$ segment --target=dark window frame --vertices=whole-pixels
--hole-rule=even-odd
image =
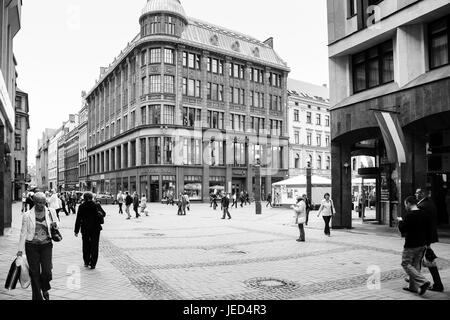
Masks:
[[[428,24],[428,44],[429,62],[429,66],[430,70],[434,70],[448,65],[450,64],[450,15],[444,17],[434,21]],[[444,35],[447,34],[447,52],[448,58],[447,56],[448,61],[447,63],[440,65],[434,65],[433,62],[432,41],[434,37],[438,37]],[[432,28],[434,24],[435,25],[438,24],[443,21],[445,21],[447,25],[445,29],[437,32],[433,32]]]

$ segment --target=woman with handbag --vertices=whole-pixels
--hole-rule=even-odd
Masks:
[[[32,300],[49,300],[50,281],[52,280],[52,253],[53,245],[52,240],[60,241],[61,239],[58,229],[59,225],[59,220],[55,210],[50,208],[46,208],[46,196],[42,193],[36,193],[33,198],[34,202],[34,208],[23,214],[21,231],[19,245],[19,250],[16,256],[21,257],[25,251],[28,260],[30,277],[31,277],[32,295]]]
[[[300,233],[300,237],[295,241],[300,242],[305,242],[305,237],[304,224],[306,221],[306,203],[304,198],[302,197],[298,197],[297,199],[297,203],[291,207],[294,209],[295,215],[295,224],[297,224],[299,228]]]
[[[325,226],[324,233],[329,237],[331,236],[330,227],[330,223],[331,219],[335,212],[333,201],[331,200],[330,195],[329,193],[326,193],[319,209],[317,217],[318,217],[322,214],[323,220],[324,218]]]

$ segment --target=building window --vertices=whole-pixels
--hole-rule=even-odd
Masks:
[[[215,74],[219,74],[223,75],[223,64],[224,64],[222,60],[212,58],[208,58],[207,65],[207,71]]]
[[[141,108],[141,123],[142,125],[146,125],[147,123],[147,106],[145,106]]]
[[[317,158],[317,169],[321,170],[322,168],[322,157],[319,155]]]
[[[20,151],[22,148],[21,140],[21,136],[20,135],[16,135],[15,138],[15,149],[16,151]]]
[[[119,135],[121,132],[121,121],[119,118],[116,122],[116,135]]]
[[[312,133],[308,132],[307,135],[307,145],[310,146],[312,145]]]
[[[192,79],[183,78],[183,95],[194,97],[201,98],[201,81]]]
[[[152,48],[154,49],[150,49],[150,64],[154,64],[161,63],[161,48]]]
[[[294,159],[294,167],[295,169],[299,169],[300,167],[300,155],[298,154],[297,153]]]
[[[187,107],[183,107],[183,125],[187,127],[200,127],[201,125],[201,109],[191,108]]]
[[[357,13],[357,1],[359,0],[347,0],[348,6],[348,18],[350,18],[356,15]]]
[[[224,86],[219,84],[211,83],[208,82],[207,87],[207,99],[217,101],[223,101],[223,92]]]
[[[274,73],[270,73],[269,79],[271,87],[272,86],[281,88],[282,82],[282,76],[278,74]]]
[[[161,24],[160,17],[156,16],[155,16],[150,19],[152,19],[150,25],[150,34],[154,34],[159,33],[161,28]]]
[[[251,124],[252,126],[252,130],[257,133],[259,134],[260,133],[264,130],[265,130],[265,119],[263,118],[256,117],[252,117],[251,120],[252,120]]]
[[[130,122],[131,120],[130,124],[130,128],[134,128],[136,125],[136,115],[135,111],[132,111],[131,113]]]
[[[245,116],[243,115],[234,114],[230,114],[230,128],[233,130],[238,131],[245,132]]]
[[[259,83],[264,84],[264,71],[256,68],[251,68],[250,72],[250,80],[256,83]]]
[[[153,75],[151,76],[150,77],[150,93],[158,93],[162,92],[161,83],[161,75]]]
[[[316,125],[320,126],[321,124],[321,114],[317,114],[316,117]]]
[[[175,19],[171,17],[166,17],[165,28],[165,33],[167,34],[174,35],[175,33]]]
[[[307,119],[306,123],[309,124],[313,123],[312,122],[312,114],[311,112],[307,112]]]
[[[141,66],[145,66],[147,63],[147,50],[145,50],[141,52]]]
[[[277,120],[270,120],[270,123],[271,135],[276,136],[281,136],[282,130],[282,122]]]
[[[233,148],[234,154],[234,166],[245,166],[246,164],[245,148],[245,144],[243,143],[234,142]]]
[[[164,63],[167,64],[174,64],[174,51],[173,49],[169,49],[165,48],[164,51]]]
[[[320,147],[322,146],[322,143],[321,138],[322,138],[321,134],[317,134],[316,137],[317,146]]]
[[[127,131],[128,129],[128,117],[126,114],[123,118],[123,131]]]
[[[299,122],[300,121],[299,118],[299,110],[294,110],[294,120],[295,122]]]
[[[150,124],[153,125],[157,125],[161,123],[161,106],[159,105],[150,105],[149,108],[149,112]]]
[[[329,147],[330,143],[330,136],[327,135],[325,138],[325,146],[328,147]]]
[[[208,116],[207,120],[208,124],[211,129],[220,129],[220,130],[224,129],[224,113],[222,112],[212,111],[208,111]]]
[[[175,80],[174,76],[169,76],[165,75],[164,78],[164,91],[165,93],[169,93],[174,94],[175,92]]]
[[[150,156],[149,160],[149,164],[161,164],[161,138],[157,137],[159,138],[149,138],[149,156]]]
[[[223,166],[224,164],[224,145],[222,141],[211,141],[209,145],[210,150],[209,155],[210,153],[210,160],[209,164],[212,166]]]
[[[429,25],[429,40],[430,62],[430,67],[431,69],[435,68],[449,64],[450,58],[449,42],[450,40],[450,16],[448,16],[443,19],[436,21]]]
[[[201,165],[202,156],[201,145],[202,141],[200,139],[188,138],[184,138],[183,141],[183,164],[186,165]]]
[[[183,52],[183,66],[187,68],[198,70],[200,70],[200,66],[201,56],[198,54]]]
[[[295,131],[294,134],[294,138],[295,144],[300,144],[300,136],[299,131]]]
[[[326,115],[325,118],[325,125],[326,127],[330,127],[330,116]]]
[[[239,79],[245,79],[245,67],[241,65],[235,63],[231,63],[230,73],[230,77],[231,77]]]
[[[353,76],[353,85],[355,93],[360,92],[375,87],[394,81],[394,71],[393,50],[392,39],[380,45],[371,48],[361,53],[352,56]]]
[[[141,96],[146,95],[144,94],[148,94],[149,90],[148,92],[148,85],[147,78],[145,77],[143,77],[141,83]],[[114,99],[113,100],[114,102]]]
[[[203,177],[201,176],[185,176],[184,181],[184,190],[187,194],[190,200],[202,200],[202,181]]]
[[[169,124],[173,125],[174,124],[175,112],[175,108],[174,106],[166,105],[164,107],[163,120],[162,124]]]
[[[173,164],[172,151],[173,153],[173,139],[170,137],[164,137],[163,140],[164,144],[163,145],[163,164]]]
[[[232,103],[241,105],[245,105],[245,90],[243,89],[230,87],[230,91],[231,101]]]
[[[331,169],[331,158],[328,156],[326,160],[326,168],[324,169],[329,170]]]

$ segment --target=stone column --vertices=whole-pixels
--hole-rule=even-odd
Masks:
[[[145,138],[146,148],[146,164],[150,164],[150,151],[149,142],[149,138],[147,138],[149,137]]]
[[[351,145],[336,142],[332,142],[331,146],[332,148],[332,200],[333,200],[336,212],[336,216],[332,221],[332,225],[333,229],[346,228],[352,228],[352,210],[351,206],[352,202],[351,189]],[[346,162],[350,166],[347,168],[343,168]]]
[[[132,147],[131,141],[128,141],[127,144],[127,164],[128,168],[131,168],[132,166],[132,150],[131,145]]]
[[[136,140],[136,148],[135,152],[136,156],[136,166],[139,167],[142,165],[141,162],[141,141],[139,137]]]

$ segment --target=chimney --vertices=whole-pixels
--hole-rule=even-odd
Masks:
[[[274,48],[274,44],[273,37],[271,37],[264,41],[265,44],[269,45],[272,49]]]

